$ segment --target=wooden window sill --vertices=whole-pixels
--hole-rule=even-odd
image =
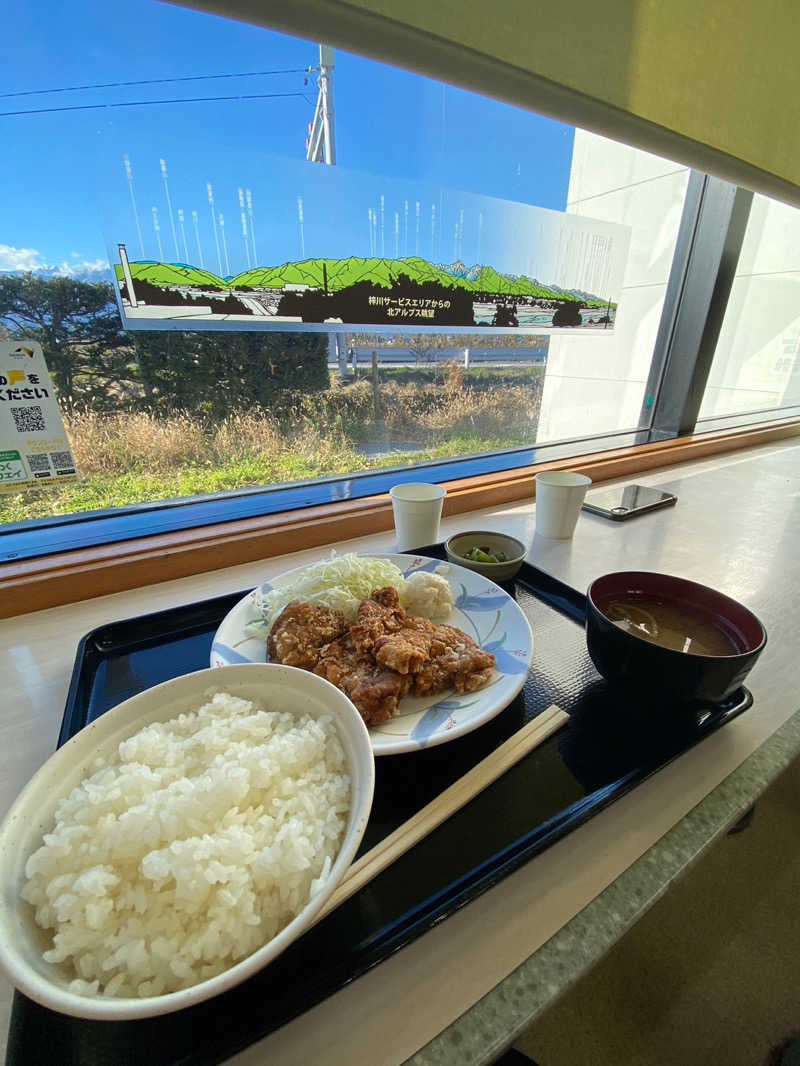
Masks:
[[[321,546],[391,529],[393,522],[389,495],[383,495],[213,525],[0,565],[0,619],[270,557]],[[598,482],[800,435],[800,419],[790,419],[723,433],[706,434],[609,451],[448,482],[444,514],[449,516],[534,497],[534,475],[543,470],[560,469],[582,472]]]

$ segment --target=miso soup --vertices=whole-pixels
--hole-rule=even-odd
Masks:
[[[728,656],[739,654],[741,650],[734,640],[707,616],[683,604],[666,602],[643,596],[612,601],[602,612],[612,621],[622,629],[650,642],[669,649],[690,654],[710,656]]]

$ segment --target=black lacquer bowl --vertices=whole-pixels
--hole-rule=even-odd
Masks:
[[[757,617],[739,602],[706,586],[677,577],[650,572],[630,571],[607,574],[595,580],[587,591],[586,635],[589,653],[599,673],[633,700],[647,695],[648,707],[675,709],[698,703],[719,703],[741,685],[766,644],[766,631]],[[731,644],[731,654],[709,655],[678,651],[653,643],[611,620],[607,615],[612,605],[621,602],[657,602],[678,607],[688,616],[719,629]]]

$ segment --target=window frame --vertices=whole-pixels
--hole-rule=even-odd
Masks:
[[[694,433],[741,252],[754,193],[713,177],[691,171],[682,218],[644,400],[643,416],[650,407],[650,440],[667,439]]]
[[[0,619],[118,592],[390,530],[394,523],[389,495],[381,495],[211,526],[196,526],[191,529],[8,563],[0,566]],[[702,458],[800,436],[800,416],[756,426],[658,441],[448,482],[444,514],[450,516],[535,498],[535,473],[549,469],[572,470],[588,475],[596,483]]]
[[[231,491],[218,495],[182,498],[7,524],[0,528],[0,563],[133,540],[138,538],[237,521],[284,514],[343,501],[355,501],[386,493],[392,485],[419,479],[422,470],[426,479],[441,483],[499,473],[648,442],[647,430],[629,429],[611,433],[457,457],[446,461],[432,461],[295,482],[272,487],[254,487]]]

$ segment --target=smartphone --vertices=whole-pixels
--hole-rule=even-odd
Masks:
[[[623,521],[640,514],[661,508],[674,505],[677,501],[676,495],[656,489],[639,485],[629,485],[611,490],[588,493],[583,504],[583,509],[615,521]]]

